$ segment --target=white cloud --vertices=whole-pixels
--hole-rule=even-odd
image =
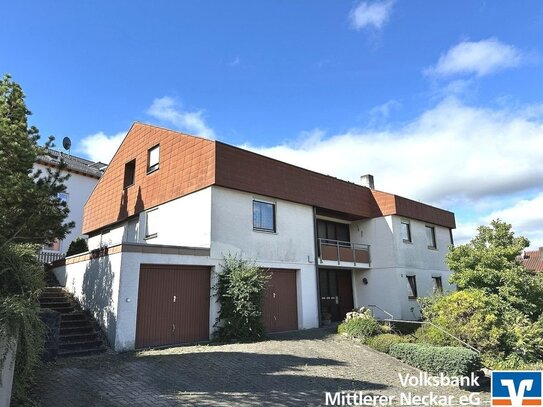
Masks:
[[[429,68],[425,71],[428,74],[440,76],[447,76],[459,74],[474,74],[480,77],[504,69],[519,66],[522,62],[524,57],[522,52],[514,46],[503,43],[494,38],[490,38],[476,42],[470,41],[465,41],[458,44],[448,50],[445,54],[440,57],[436,66]]]
[[[173,98],[167,96],[155,99],[147,112],[151,116],[155,118],[168,123],[174,126],[180,130],[190,134],[212,139],[215,138],[214,130],[209,127],[205,122],[202,110],[190,112],[191,111],[184,111],[178,106]]]
[[[394,0],[380,0],[382,1],[366,2],[362,2],[352,9],[349,16],[351,25],[354,29],[359,30],[366,28],[373,28],[379,30],[388,22],[394,4]]]
[[[506,110],[493,110],[467,106],[454,98],[448,98],[412,121],[395,130],[382,131],[353,129],[344,133],[326,137],[321,133],[313,133],[294,144],[285,143],[269,148],[249,147],[256,152],[320,172],[356,182],[363,173],[374,173],[377,188],[445,207],[479,205],[486,200],[500,199],[508,194],[533,188],[543,190],[543,114],[536,117],[527,113],[538,109]]]
[[[531,242],[531,247],[543,247],[543,238],[542,234],[543,228],[543,191],[538,195],[531,199],[522,199],[512,206],[501,210],[495,211],[485,217],[484,222],[488,223],[493,219],[499,218],[508,223],[512,224],[517,235],[521,235],[527,237]]]
[[[385,119],[389,117],[390,113],[394,110],[398,109],[401,107],[401,103],[397,101],[392,99],[380,105],[376,106],[369,111],[370,115],[380,117]]]
[[[108,135],[102,132],[99,132],[85,137],[80,141],[80,145],[77,150],[93,161],[100,161],[108,164],[117,150],[125,136],[127,132],[120,132],[112,135]]]

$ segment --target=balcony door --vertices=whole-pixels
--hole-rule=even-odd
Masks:
[[[350,242],[350,236],[349,225],[347,224],[317,219],[317,237],[321,239],[326,239],[345,242]]]
[[[329,316],[332,321],[340,321],[344,319],[347,312],[351,312],[354,306],[353,300],[352,283],[351,270],[323,269],[319,269],[319,281],[321,309],[321,318],[325,320]]]

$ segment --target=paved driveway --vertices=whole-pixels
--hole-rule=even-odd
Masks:
[[[398,397],[402,390],[424,395],[436,388],[402,388],[398,376],[399,372],[419,375],[419,371],[401,363],[394,359],[328,331],[320,330],[309,330],[274,337],[264,342],[249,344],[190,346],[123,354],[104,354],[92,357],[63,359],[45,366],[39,379],[37,389],[42,406],[187,406],[235,406],[325,405],[325,392],[348,391],[361,391],[365,394],[392,395]],[[445,394],[464,395],[469,394],[450,387]]]

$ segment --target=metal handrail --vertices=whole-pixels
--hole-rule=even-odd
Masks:
[[[394,319],[394,316],[390,313],[382,308],[376,305],[372,304],[368,305],[365,307],[371,308],[375,308],[381,311],[386,314],[391,318],[389,319]],[[373,311],[372,309],[372,313],[373,315]]]
[[[444,329],[437,325],[429,321],[414,321],[408,320],[394,319],[393,315],[379,306],[372,304],[365,306],[371,308],[375,308],[380,310],[391,317],[382,320],[388,322],[393,322],[410,323],[423,325],[426,324],[431,326],[435,328],[444,333],[455,340],[479,354],[481,353],[480,351],[471,345],[450,333]]]
[[[341,263],[340,248],[350,248],[352,252],[354,265],[356,266],[356,250],[366,251],[368,254],[368,264],[370,261],[370,245],[366,244],[362,244],[336,240],[322,238],[318,238],[321,264],[323,260],[322,251],[322,247],[327,246],[336,247],[337,253],[338,266]]]

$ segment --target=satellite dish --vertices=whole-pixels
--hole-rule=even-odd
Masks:
[[[64,137],[62,143],[65,150],[70,150],[71,146],[71,141],[69,137]]]

